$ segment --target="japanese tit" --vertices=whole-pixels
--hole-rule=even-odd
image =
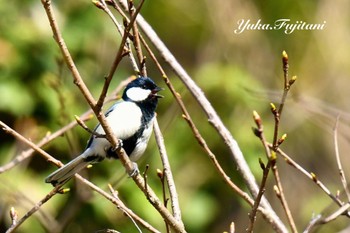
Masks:
[[[130,160],[134,162],[138,160],[144,152],[152,132],[155,113],[159,98],[163,97],[157,93],[162,89],[155,84],[153,80],[147,77],[139,77],[128,84],[123,92],[122,99],[115,103],[105,114],[107,121],[116,137],[122,141],[122,147],[129,156]],[[119,158],[112,146],[106,138],[91,135],[86,148],[83,153],[71,161],[48,176],[45,180],[46,183],[50,183],[54,186],[61,185],[65,183],[77,173],[88,165],[100,162],[106,158]],[[97,134],[104,134],[104,130],[99,123],[94,130]]]

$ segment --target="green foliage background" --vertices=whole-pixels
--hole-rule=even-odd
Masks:
[[[258,140],[253,135],[250,129],[254,124],[250,115],[254,109],[262,115],[266,133],[271,141],[273,119],[269,111],[269,102],[278,102],[283,85],[281,63],[281,51],[286,50],[290,59],[290,74],[299,76],[283,115],[281,131],[289,134],[282,148],[307,170],[316,174],[335,193],[341,186],[335,161],[332,129],[337,115],[341,114],[339,143],[344,169],[348,177],[349,163],[349,124],[350,30],[349,4],[343,1],[238,1],[168,1],[154,0],[145,2],[141,12],[177,58],[203,90],[239,144],[258,181],[262,177],[257,158],[265,156]],[[0,5],[0,119],[36,143],[49,132],[54,132],[87,110],[88,106],[72,80],[71,75],[63,63],[40,1],[29,0],[25,1],[8,1]],[[225,185],[192,135],[169,91],[165,90],[158,111],[158,117],[165,140],[177,186],[187,232],[221,232],[228,230],[230,222],[234,221],[238,232],[243,232],[247,225],[249,208]],[[119,45],[120,38],[108,17],[88,1],[53,1],[55,12],[64,37],[82,76],[94,95],[98,97],[104,80]],[[94,232],[100,229],[112,228],[125,232],[136,232],[130,221],[112,205],[101,197],[71,183],[72,193],[54,197],[37,213],[23,224],[17,232],[55,232],[57,221],[64,221],[62,232]],[[4,231],[10,224],[8,210],[13,205],[21,217],[52,188],[42,180],[55,168],[36,154],[29,160],[11,170],[0,175],[0,231]],[[313,216],[323,211],[331,204],[331,200],[311,182],[280,160],[279,165],[286,195],[300,231],[304,228]],[[119,162],[106,161],[87,172],[92,181],[105,189],[108,182],[114,183],[122,200],[137,213],[164,231],[164,224],[131,180],[125,178],[124,171]],[[171,72],[167,70],[169,76],[181,94],[191,114],[203,135],[234,182],[245,188],[224,144],[207,122],[206,118],[193,98]],[[241,18],[273,24],[276,19],[289,18],[293,22],[302,20],[308,23],[327,23],[323,31],[296,31],[288,36],[282,31],[246,31],[238,35],[233,32]],[[82,151],[89,136],[83,129],[77,127],[62,137],[57,139],[43,148],[65,163]],[[22,143],[16,141],[4,132],[0,132],[0,165],[4,165],[26,148]],[[161,193],[161,186],[155,172],[161,165],[153,138],[144,159],[139,166],[141,170],[150,163],[149,183]],[[125,59],[114,77],[112,88],[128,76],[134,74],[130,63]],[[322,227],[319,232],[334,232],[344,228],[350,223],[346,218],[340,218],[333,223]],[[266,194],[284,222],[285,217],[272,190],[273,182],[270,178]],[[165,87],[154,65],[148,62],[148,73],[156,82]],[[272,232],[259,215],[256,232]],[[92,128],[97,120],[88,123]]]

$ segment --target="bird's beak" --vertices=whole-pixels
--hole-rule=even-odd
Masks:
[[[151,93],[152,95],[153,96],[157,98],[163,98],[164,96],[158,94],[158,92],[164,90],[164,88],[156,87],[157,88],[153,89]]]

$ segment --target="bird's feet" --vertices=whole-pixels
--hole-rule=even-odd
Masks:
[[[120,139],[118,139],[118,143],[116,149],[119,149],[123,147],[123,141]]]
[[[129,177],[133,177],[139,174],[140,173],[138,167],[137,163],[133,162],[132,161],[133,167],[133,169],[129,172],[128,176],[129,174]]]

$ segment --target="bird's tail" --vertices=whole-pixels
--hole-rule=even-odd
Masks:
[[[91,161],[87,161],[85,156],[82,154],[71,161],[54,172],[49,175],[45,180],[46,183],[50,183],[54,186],[56,186],[61,185],[65,183],[70,179],[77,173],[91,163]]]

